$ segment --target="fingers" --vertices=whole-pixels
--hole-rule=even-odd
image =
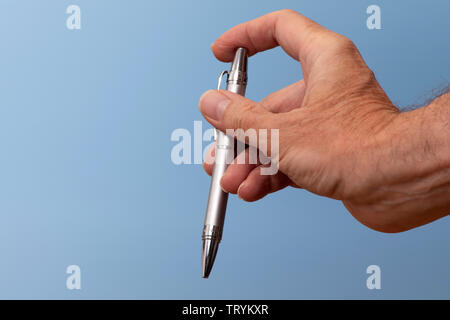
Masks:
[[[288,112],[296,108],[301,107],[305,95],[306,87],[305,82],[303,79],[286,87],[269,95],[259,102],[266,108],[269,112],[278,113]]]
[[[222,189],[228,193],[237,194],[242,199],[246,201],[255,201],[260,199],[268,194],[282,189],[291,184],[287,176],[280,172],[272,176],[262,175],[260,171],[263,167],[259,162],[251,164],[249,152],[251,151],[247,148],[230,164],[220,181]],[[208,174],[211,175],[213,170],[213,163],[209,163],[208,158],[214,162],[215,146],[213,146],[207,153],[203,167]]]
[[[235,138],[256,148],[262,147],[258,145],[258,130],[262,129],[266,129],[267,138],[263,143],[267,146],[271,146],[271,130],[267,130],[272,128],[279,129],[283,122],[284,118],[283,114],[276,114],[270,112],[260,104],[228,91],[209,90],[202,95],[199,102],[199,108],[206,120],[212,124],[216,128]],[[252,134],[254,139],[249,139]],[[234,133],[229,130],[235,130]]]
[[[322,44],[319,40],[333,33],[315,22],[292,10],[281,10],[263,16],[248,22],[239,25],[226,32],[216,40],[212,46],[212,51],[219,60],[226,62],[232,60],[237,47],[244,47],[248,49],[250,55],[273,48],[279,45],[293,58],[306,63],[306,58],[312,54],[320,53],[323,47],[312,44]]]
[[[280,172],[274,175],[262,175],[260,170],[264,167],[259,163],[251,163],[249,156],[250,150],[246,149],[230,164],[222,178],[220,183],[223,190],[229,193],[236,194],[242,199],[246,201],[255,201],[262,198],[268,194],[284,188],[290,184],[289,178]]]
[[[250,154],[249,147],[242,152],[236,158],[228,167],[226,171],[221,180],[222,189],[230,193],[236,194],[239,187],[242,182],[246,179],[250,172],[260,164],[256,161],[253,163],[251,163],[249,154]]]
[[[260,171],[264,166],[258,166],[252,170],[244,181],[240,185],[237,191],[238,197],[246,201],[254,201],[258,200],[262,198],[268,194],[278,191],[288,186],[290,181],[287,176],[280,172],[274,175],[262,175]]]
[[[216,147],[216,143],[214,143],[211,147],[206,153],[205,156],[205,160],[202,165],[206,173],[211,176],[213,171],[214,165],[215,151]]]

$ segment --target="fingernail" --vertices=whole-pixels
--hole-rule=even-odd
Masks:
[[[214,162],[214,157],[212,153],[212,152],[214,149],[213,147],[213,149],[207,152],[205,157],[204,162],[205,164],[212,165]]]
[[[230,193],[228,191],[223,188],[222,184],[223,176],[222,177],[220,180],[220,184],[219,182],[221,188],[223,192],[228,193]]]
[[[230,100],[224,95],[215,90],[209,90],[202,95],[199,102],[199,107],[202,113],[206,116],[216,121],[220,121],[226,108],[230,104]]]
[[[239,186],[237,191],[237,195],[239,199],[244,200],[240,195],[240,190],[244,187],[245,183],[245,180],[244,182],[239,185],[241,186]]]

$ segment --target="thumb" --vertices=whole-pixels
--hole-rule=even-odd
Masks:
[[[204,118],[216,128],[226,133],[227,128],[235,130],[241,129],[245,131],[251,129],[255,130],[272,128],[276,127],[275,123],[276,114],[272,113],[258,103],[248,99],[240,95],[224,90],[209,90],[202,95],[199,102],[199,108]]]
[[[279,149],[278,132],[280,127],[277,125],[282,123],[279,118],[284,114],[276,114],[269,111],[262,105],[237,94],[228,91],[220,90],[209,90],[202,95],[199,102],[199,108],[205,118],[209,122],[216,128],[228,135],[234,137],[238,140],[258,149],[268,156],[276,155]]]

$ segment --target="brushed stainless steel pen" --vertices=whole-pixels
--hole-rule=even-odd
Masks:
[[[202,235],[203,244],[202,253],[202,278],[208,278],[214,263],[220,241],[221,241],[228,198],[228,193],[224,192],[220,185],[220,181],[226,170],[228,165],[233,158],[234,150],[233,138],[228,136],[219,130],[215,131],[216,146],[215,159],[206,213]],[[246,48],[238,48],[237,50],[229,72],[226,71],[222,72],[219,78],[218,89],[220,88],[221,79],[224,74],[227,74],[226,90],[239,94],[244,97],[247,83],[247,67],[248,53]]]

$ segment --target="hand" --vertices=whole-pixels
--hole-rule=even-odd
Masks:
[[[409,146],[399,145],[405,141],[398,139],[399,131],[418,123],[410,115],[404,116],[391,102],[377,82],[372,71],[367,67],[358,50],[348,38],[328,30],[296,12],[289,10],[282,10],[234,27],[218,38],[212,46],[213,53],[220,61],[232,61],[236,47],[246,47],[251,55],[280,45],[287,54],[301,63],[303,79],[268,96],[258,103],[226,91],[208,91],[200,98],[199,107],[204,117],[215,127],[223,131],[227,129],[279,129],[279,172],[274,175],[260,175],[261,165],[231,163],[221,181],[223,189],[248,201],[254,201],[289,185],[306,189],[316,194],[342,200],[351,213],[362,223],[374,229],[386,232],[403,231],[434,220],[444,215],[441,211],[425,216],[424,211],[416,212],[409,210],[411,204],[402,189],[406,187],[405,176],[414,178],[413,168],[406,166],[400,158],[418,146],[412,141]],[[205,172],[212,173],[212,164],[204,163]],[[215,157],[213,148],[208,157]]]

